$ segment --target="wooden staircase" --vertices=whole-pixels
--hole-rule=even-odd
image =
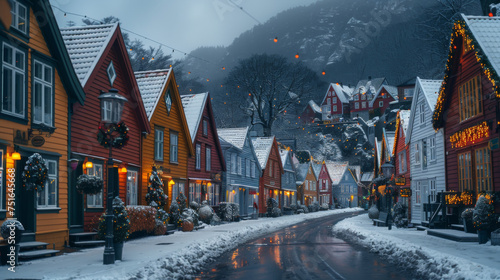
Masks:
[[[105,242],[104,240],[97,240],[97,232],[80,232],[76,233],[70,233],[69,238],[70,236],[70,246],[75,247],[89,247],[102,246],[106,243]]]
[[[55,244],[52,244],[53,249],[47,249],[47,246],[51,244],[48,243],[35,241],[35,233],[23,233],[21,236],[20,248],[19,257],[18,255],[19,260],[31,259],[49,256],[54,256],[60,251],[55,249]]]

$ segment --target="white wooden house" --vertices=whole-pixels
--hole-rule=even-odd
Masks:
[[[445,190],[445,176],[444,141],[442,129],[437,132],[432,128],[432,118],[442,80],[427,80],[417,77],[414,94],[412,102],[410,119],[406,141],[406,145],[410,147],[411,181],[411,188],[412,192],[411,203],[411,222],[415,224],[425,224],[426,219],[424,211],[424,204],[435,203],[436,199],[437,193]]]

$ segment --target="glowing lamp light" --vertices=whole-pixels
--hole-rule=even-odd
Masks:
[[[327,73],[324,71],[322,71],[322,75],[325,75]]]
[[[491,11],[488,15],[489,17],[493,17],[494,16],[492,12]]]
[[[171,186],[175,184],[175,181],[172,179],[171,178],[168,182],[168,185]]]
[[[126,167],[122,167],[121,169],[120,167],[120,172],[122,173],[126,173],[127,172],[127,168]]]
[[[209,181],[207,185],[208,187],[212,186],[212,183],[210,182]]]
[[[275,37],[274,40],[275,43],[278,42],[278,37]]]
[[[93,168],[93,163],[89,161],[88,160],[85,164],[85,167],[88,168]]]
[[[12,153],[12,156],[11,156],[13,160],[20,160],[21,158],[21,157],[20,153],[16,152]]]
[[[235,194],[235,190],[232,190],[232,193]]]
[[[299,54],[297,53],[295,56],[296,60],[297,59],[299,58]]]

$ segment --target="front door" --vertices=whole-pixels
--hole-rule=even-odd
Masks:
[[[239,197],[240,215],[242,216],[246,216],[247,214],[247,207],[248,209],[247,202],[247,190],[243,188],[240,188],[239,193]]]
[[[22,178],[22,172],[28,158],[23,156],[21,159],[16,162],[16,179],[15,184],[16,188],[15,192],[16,196],[15,205],[15,215],[17,219],[21,222],[24,228],[26,233],[34,233],[36,230],[36,198],[34,190],[28,190],[23,187]]]
[[[84,210],[83,195],[76,190],[76,183],[78,176],[83,175],[83,161],[80,162],[74,172],[70,167],[69,172],[69,210],[70,230],[73,228],[78,228],[83,227],[84,219]]]

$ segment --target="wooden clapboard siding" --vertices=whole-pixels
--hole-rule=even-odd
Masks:
[[[461,47],[454,50],[450,77],[445,89],[448,95],[449,105],[443,113],[445,117],[444,130],[444,136],[446,156],[446,190],[451,191],[459,191],[458,176],[458,155],[467,152],[471,152],[472,158],[472,181],[475,185],[474,152],[476,149],[488,146],[488,141],[499,136],[496,132],[498,128],[496,112],[496,108],[498,101],[496,98],[489,98],[490,94],[494,94],[492,84],[485,75],[481,65],[477,62],[474,51],[462,54]],[[459,88],[463,83],[480,74],[481,84],[481,90],[483,105],[483,113],[467,120],[460,122],[459,111]],[[484,121],[491,122],[490,132],[490,136],[475,143],[462,148],[452,148],[451,143],[449,140],[451,135],[463,129],[482,123]],[[500,191],[500,172],[500,150],[492,150],[490,154],[493,191]],[[455,40],[462,40],[460,38]]]
[[[330,194],[329,205],[332,205],[333,201],[333,194],[332,181],[328,172],[325,164],[322,164],[322,166],[320,172],[318,176],[318,182],[317,186],[319,191],[319,194]],[[323,180],[325,181],[326,187],[325,189],[321,189]]]
[[[281,178],[284,171],[282,166],[281,159],[279,153],[279,149],[275,138],[273,136],[273,142],[271,150],[265,168],[262,169],[262,177],[260,178],[259,193],[259,213],[262,214],[266,213],[267,209],[265,198],[265,188],[267,188],[273,192],[273,193],[270,197],[276,198],[281,208],[280,194],[274,196],[274,190],[278,190],[278,193],[281,189]],[[273,171],[272,176],[270,176],[269,169],[272,161]]]
[[[304,192],[303,191],[304,196],[303,198],[305,204],[305,196],[309,196],[313,197],[313,201],[315,197],[317,202],[318,201],[319,189],[317,185],[315,190],[310,189],[312,188],[312,184],[313,182],[317,183],[317,179],[314,173],[314,171],[311,164],[309,164],[308,170],[303,184],[303,188]],[[306,184],[308,184],[309,188],[305,188]]]

